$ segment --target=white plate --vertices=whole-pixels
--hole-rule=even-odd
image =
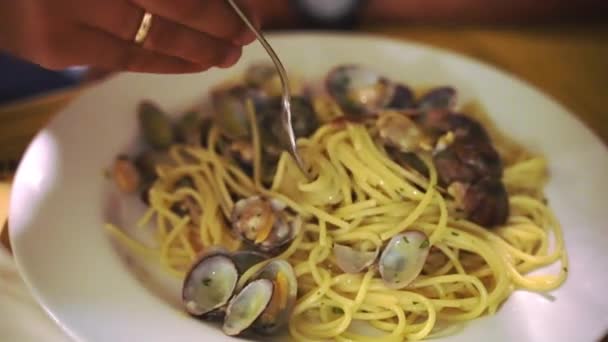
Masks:
[[[241,73],[249,63],[266,59],[261,47],[254,45],[246,49],[243,59],[232,69],[185,76],[121,75],[91,89],[71,104],[38,135],[28,150],[16,176],[10,210],[10,234],[18,267],[31,291],[54,319],[74,338],[84,341],[228,341],[216,328],[186,317],[174,306],[172,297],[160,297],[149,281],[143,286],[119,256],[102,227],[109,208],[119,215],[133,216],[132,204],[115,201],[113,209],[108,207],[108,184],[101,171],[111,163],[116,154],[132,146],[137,131],[135,109],[141,98],[152,98],[168,109],[174,111],[185,109],[200,100],[208,88],[226,78]],[[272,36],[271,41],[289,69],[310,78],[322,77],[334,64],[360,62],[412,85],[453,84],[466,95],[475,97],[485,106],[499,127],[530,148],[547,156],[552,178],[547,190],[550,203],[564,227],[565,239],[571,261],[569,278],[563,287],[552,293],[553,299],[522,291],[514,293],[497,315],[476,320],[447,341],[596,341],[608,328],[608,251],[608,228],[606,217],[608,198],[608,153],[600,141],[562,107],[529,86],[486,65],[443,51],[419,45],[365,36],[315,35],[301,34]]]

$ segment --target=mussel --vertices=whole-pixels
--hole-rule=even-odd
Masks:
[[[234,261],[226,252],[220,251],[214,251],[205,255],[196,262],[191,268],[186,276],[183,284],[182,297],[187,312],[192,315],[200,317],[209,316],[213,317],[222,316],[224,308],[229,301],[235,291],[239,276],[238,270]]]
[[[298,215],[288,215],[285,206],[277,200],[273,200],[257,196],[247,198],[239,200],[235,205],[232,212],[231,217],[232,228],[235,235],[251,246],[263,252],[270,252],[275,251],[294,239],[302,223]]]
[[[415,230],[411,230],[395,236],[391,239],[381,254],[379,262],[379,271],[386,286],[390,288],[399,289],[406,287],[420,274],[430,250],[430,244],[428,238],[424,233]]]

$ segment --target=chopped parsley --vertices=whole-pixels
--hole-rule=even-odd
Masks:
[[[402,239],[404,243],[409,243],[409,241],[406,236],[403,236]]]
[[[332,310],[333,313],[336,314],[343,314],[344,312],[342,308],[337,307],[333,307]]]
[[[563,271],[566,272],[568,272],[568,268],[567,267],[563,267]]]
[[[212,280],[213,279],[208,278],[204,278],[202,282],[204,286],[209,286],[211,284]]]
[[[459,236],[459,233],[457,232],[452,232],[450,233],[454,236]]]
[[[424,240],[420,245],[419,248],[422,249],[429,247],[430,243],[428,239]]]

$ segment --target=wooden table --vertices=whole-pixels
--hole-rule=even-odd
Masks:
[[[596,27],[488,28],[447,27],[443,28],[411,27],[367,27],[365,31],[402,39],[407,39],[437,46],[456,51],[496,66],[521,78],[528,81],[559,101],[574,113],[608,144],[608,25]],[[79,89],[70,89],[46,96],[5,107],[0,107],[0,160],[18,159],[32,137],[54,114],[79,93]],[[0,222],[4,222],[10,189],[10,181],[4,181],[0,186]],[[0,228],[0,234],[6,244],[6,232]]]

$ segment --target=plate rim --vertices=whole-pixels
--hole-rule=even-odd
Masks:
[[[384,44],[398,45],[402,48],[409,46],[435,54],[444,55],[448,57],[468,64],[472,64],[489,72],[496,73],[502,78],[512,81],[520,88],[524,88],[526,92],[533,93],[535,97],[544,98],[562,110],[553,114],[557,118],[572,120],[576,122],[594,142],[597,145],[601,146],[604,153],[608,153],[608,145],[573,111],[553,96],[516,74],[510,72],[502,67],[469,55],[450,49],[408,39],[394,37],[381,34],[365,32],[306,31],[297,30],[293,31],[268,33],[267,37],[270,42],[275,39],[285,39],[293,37],[314,38],[322,40],[345,39],[362,42],[372,40]],[[31,279],[27,268],[23,263],[20,256],[22,247],[15,239],[15,230],[18,229],[11,224],[11,218],[18,214],[14,204],[14,198],[19,190],[14,186],[9,198],[8,223],[9,237],[13,252],[13,257],[18,271],[27,289],[34,299],[46,313],[61,329],[67,336],[76,341],[86,341],[86,336],[80,336],[61,321],[55,314],[36,285]],[[70,110],[71,106],[80,100],[85,95],[94,92],[99,85],[107,83],[119,78],[131,75],[136,76],[142,73],[125,72],[113,75],[87,85],[63,108],[50,119],[47,123],[32,139],[23,153],[21,161],[26,160],[34,147],[38,144],[45,130],[54,128],[63,115]],[[21,162],[15,173],[14,181],[23,173]],[[31,225],[27,229],[37,229]]]

